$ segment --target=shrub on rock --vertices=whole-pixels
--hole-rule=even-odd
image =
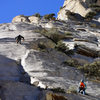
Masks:
[[[66,54],[66,50],[69,49],[69,48],[65,46],[65,44],[60,41],[59,41],[55,48],[59,51],[65,52]]]
[[[45,15],[44,14],[44,19],[50,20],[54,19],[55,14],[53,13]]]
[[[61,87],[51,89],[49,89],[55,93],[65,93],[65,90],[60,88]]]
[[[97,61],[89,64],[85,64],[83,67],[79,68],[85,73],[85,75],[91,78],[94,77],[100,80],[100,61]]]
[[[98,12],[92,11],[88,13],[87,13],[85,17],[86,20],[88,21],[92,19],[97,13]]]
[[[38,13],[36,13],[33,15],[39,18],[42,16]]]

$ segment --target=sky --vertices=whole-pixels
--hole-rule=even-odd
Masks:
[[[46,14],[55,13],[57,17],[58,10],[59,11],[61,6],[63,6],[64,0],[0,0],[0,23],[10,23],[15,16],[19,15],[23,15],[30,16],[35,14],[36,13],[40,13],[42,16]]]

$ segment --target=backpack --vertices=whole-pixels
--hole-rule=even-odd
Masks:
[[[85,88],[85,84],[82,82],[80,82],[80,88]]]

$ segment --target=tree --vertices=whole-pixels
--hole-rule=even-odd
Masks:
[[[36,13],[33,15],[39,18],[42,16],[38,13]]]

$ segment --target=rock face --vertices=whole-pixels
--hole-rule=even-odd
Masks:
[[[63,7],[59,12],[58,15],[58,19],[64,20],[68,19],[66,14],[66,10],[68,10],[72,12],[77,13],[84,17],[87,16],[85,15],[91,11],[91,9],[89,9],[87,5],[82,1],[78,0],[65,0]]]
[[[11,23],[1,24],[0,27],[0,48],[1,46],[0,53],[0,96],[2,100],[43,100],[47,99],[52,100],[50,99],[59,100],[66,100],[68,95],[68,100],[99,100],[100,98],[100,84],[95,82],[90,81],[86,79],[87,88],[86,92],[90,95],[88,96],[81,96],[76,94],[74,95],[69,94],[69,95],[65,93],[63,97],[58,94],[56,95],[57,94],[46,95],[46,91],[52,92],[51,91],[52,87],[54,89],[59,87],[65,90],[65,91],[71,86],[73,86],[77,88],[79,81],[85,76],[79,70],[71,65],[65,65],[64,62],[69,60],[73,58],[73,59],[77,59],[78,62],[82,64],[89,63],[100,59],[98,55],[100,55],[100,29],[96,28],[91,28],[90,25],[91,23],[80,22],[76,21],[65,21],[67,22],[59,21],[43,21],[42,20],[40,24],[27,23],[23,22],[28,19],[25,19],[21,24],[19,19],[19,23]],[[71,55],[69,55],[70,52],[66,54],[65,52],[57,51],[59,50],[55,49],[57,47],[55,43],[53,41],[49,43],[49,39],[51,41],[50,37],[51,35],[49,34],[53,34],[56,32],[54,39],[58,38],[59,34],[66,35],[66,37],[62,42],[72,50],[75,54]],[[19,35],[20,34],[25,37],[25,41],[22,41],[22,44],[16,44],[15,37]],[[39,40],[46,40],[45,43],[48,39],[48,43],[51,45],[47,47],[43,44],[43,41]],[[75,44],[79,45],[78,46],[75,50]],[[53,26],[54,27],[56,31],[53,30],[51,26]],[[38,48],[37,50],[36,44],[36,43],[38,44]],[[35,45],[32,45],[31,42],[35,44]],[[49,36],[49,37],[45,36],[45,34]],[[31,43],[31,49],[29,46]],[[37,42],[37,41],[39,41],[39,45]],[[47,24],[47,27],[44,26]],[[73,38],[68,38],[68,37],[72,37]],[[41,23],[41,28],[40,26]]]
[[[96,0],[90,1],[92,0],[65,0],[63,7],[61,9],[58,14],[58,19],[63,20],[68,20],[68,17],[66,13],[66,9],[68,11],[69,10],[71,12],[75,12],[73,13],[79,14],[83,17],[84,17],[90,12],[91,12],[93,11],[89,8],[88,7],[90,3],[96,3],[100,4],[99,2],[100,2],[99,0],[98,1]]]

